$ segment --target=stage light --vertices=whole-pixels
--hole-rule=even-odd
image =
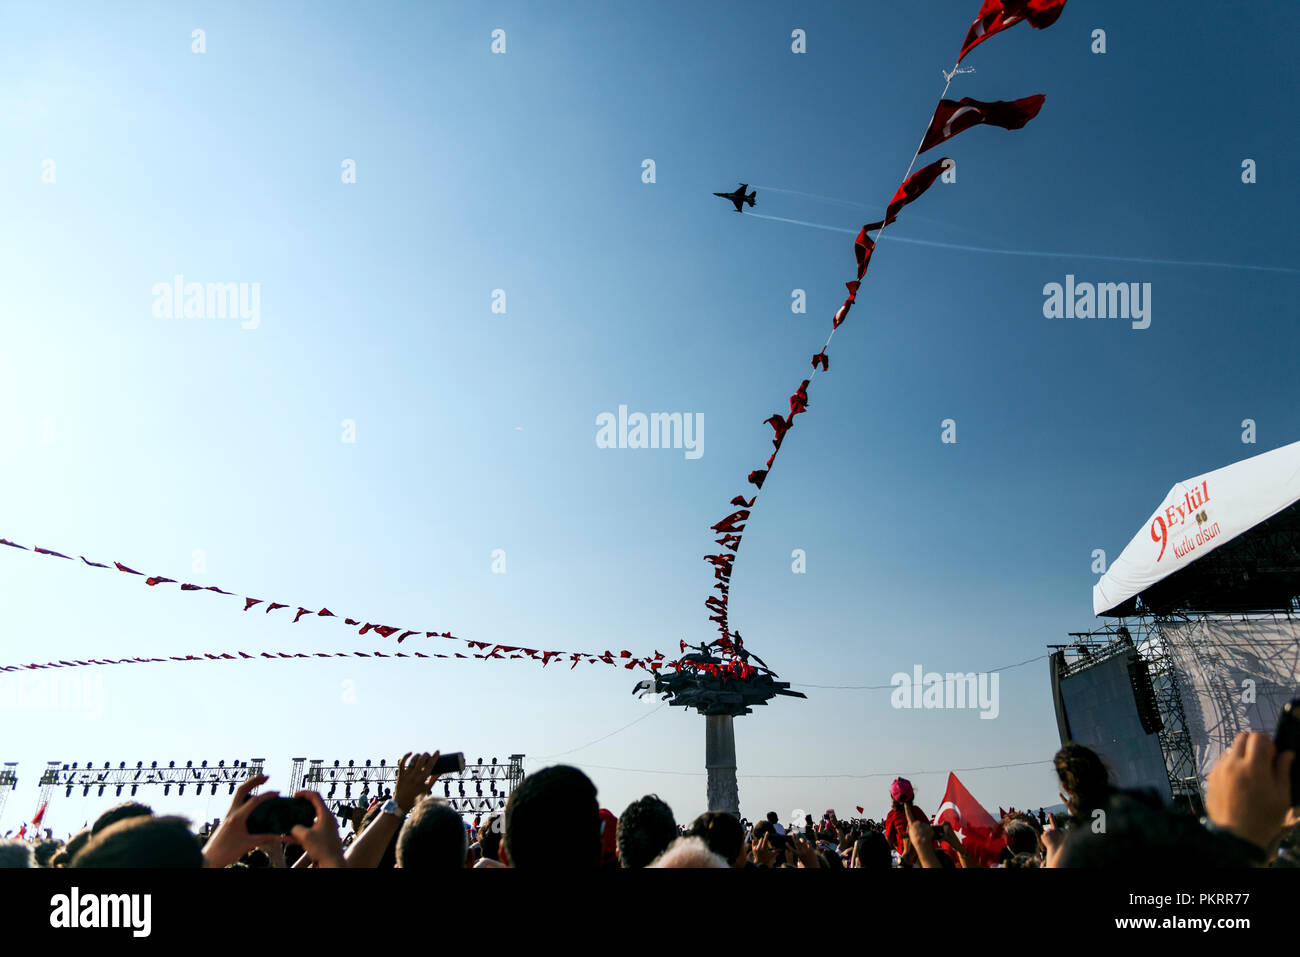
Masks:
[[[178,789],[178,795],[184,795],[185,784],[181,782]]]
[[[125,767],[125,763],[124,761],[119,763],[119,769],[124,769]]]
[[[164,786],[164,796],[169,795],[170,791],[170,783],[166,783]]]
[[[218,782],[213,782],[211,785],[210,795],[216,795],[218,787]],[[231,787],[231,793],[233,793],[233,784]]]
[[[116,796],[121,797],[123,789],[123,785],[120,784],[116,786]]]
[[[97,797],[103,797],[105,788],[104,785],[100,785],[97,792]]]
[[[158,761],[155,761],[151,762],[151,768],[156,769],[158,765]]]
[[[68,785],[65,792],[65,797],[71,797],[73,788],[71,785]]]
[[[170,768],[174,769],[175,767],[175,761],[173,760],[168,762],[168,768]]]
[[[83,797],[88,796],[89,790],[89,785],[83,786]]]
[[[327,797],[333,798],[336,792],[337,788],[337,784],[333,784],[330,788]]]
[[[136,795],[138,787],[134,784],[131,789],[131,796],[133,797]]]

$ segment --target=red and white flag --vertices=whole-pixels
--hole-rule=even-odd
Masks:
[[[918,152],[923,153],[937,145],[976,125],[985,124],[1009,130],[1020,129],[1038,114],[1045,99],[1045,95],[1040,94],[1016,100],[983,102],[968,97],[955,101],[945,99],[940,101]]]
[[[982,867],[991,867],[996,865],[1001,852],[1007,845],[1006,836],[1002,833],[1000,825],[973,797],[954,774],[950,773],[942,802],[933,820],[935,826],[948,822],[964,847]]]
[[[1037,29],[1044,29],[1052,25],[1059,17],[1067,0],[984,0],[978,16],[971,26],[961,49],[958,62],[972,49],[987,38],[1024,20]]]
[[[893,222],[901,209],[918,198],[939,178],[952,162],[949,158],[944,157],[911,174],[905,182],[899,186],[887,209],[885,220],[881,223],[869,224],[863,227],[864,231],[888,225]]]

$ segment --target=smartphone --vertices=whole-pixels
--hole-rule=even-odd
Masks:
[[[431,770],[432,774],[439,775],[464,772],[465,762],[463,751],[449,754],[442,754]]]
[[[1293,763],[1291,769],[1291,802],[1293,806],[1300,804],[1300,698],[1292,700],[1281,709],[1275,739],[1276,748],[1279,752],[1288,750],[1297,753],[1297,759]]]
[[[304,798],[295,798],[277,797],[265,801],[251,812],[246,821],[249,834],[272,834],[289,835],[296,824],[311,827],[316,817],[316,811],[312,802]]]

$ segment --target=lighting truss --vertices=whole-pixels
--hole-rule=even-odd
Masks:
[[[523,754],[513,754],[504,763],[495,758],[467,761],[464,772],[440,775],[430,794],[447,802],[456,811],[463,814],[482,814],[504,809],[511,792],[523,778]],[[302,780],[302,787],[320,792],[337,814],[344,808],[368,805],[373,800],[390,798],[398,768],[384,759],[376,761],[338,760],[328,763],[323,759],[310,759]],[[301,759],[295,759],[295,769]]]

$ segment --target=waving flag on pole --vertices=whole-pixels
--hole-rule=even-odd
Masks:
[[[950,773],[943,799],[933,822],[935,826],[948,822],[963,845],[982,867],[991,867],[996,865],[1002,850],[1006,847],[1007,841],[999,823],[978,803],[962,784],[955,774]]]
[[[973,48],[991,36],[1025,20],[1035,29],[1044,29],[1052,25],[1059,17],[1067,0],[985,0],[976,19],[971,25],[958,57],[958,63]]]
[[[1038,114],[1045,99],[1045,95],[1040,94],[1012,101],[998,101],[984,102],[967,97],[958,101],[940,100],[919,151],[923,153],[937,145],[976,125],[985,124],[1009,130],[1020,129]]]

